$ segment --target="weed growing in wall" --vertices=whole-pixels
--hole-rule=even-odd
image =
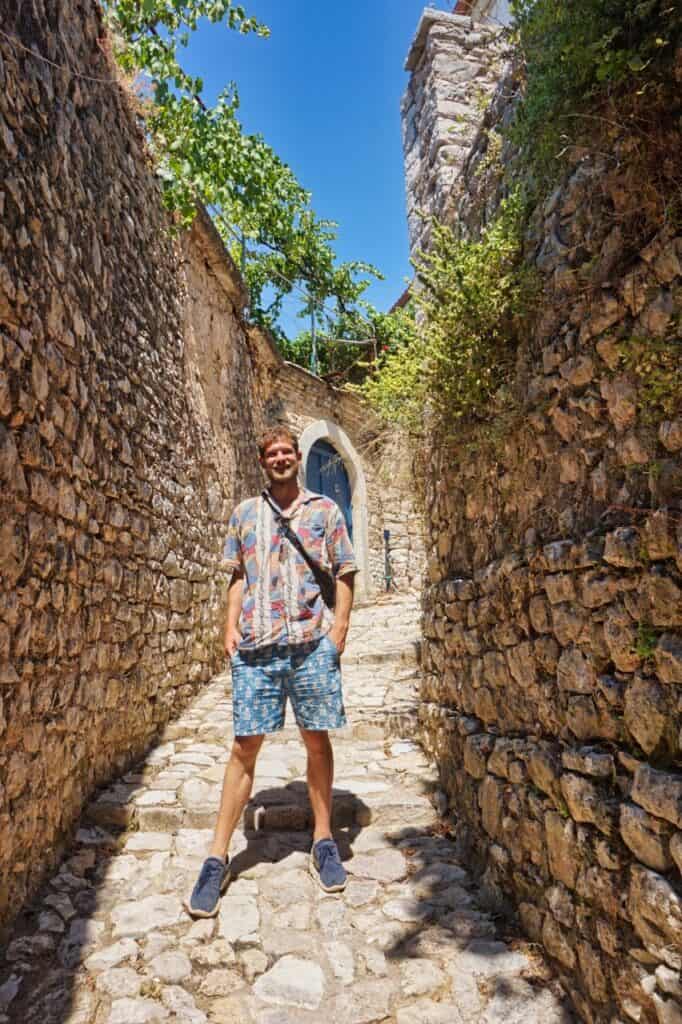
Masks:
[[[486,420],[497,411],[505,383],[509,377],[520,332],[534,303],[535,277],[522,261],[523,202],[519,191],[503,202],[497,216],[477,240],[457,238],[449,227],[434,223],[431,249],[415,261],[418,283],[413,296],[417,308],[416,327],[411,339],[389,355],[359,389],[385,419],[417,432],[422,429],[425,416],[439,433],[446,434],[460,423]]]
[[[650,220],[659,221],[679,193],[679,117],[682,112],[679,83],[676,76],[682,42],[682,5],[673,0],[554,0],[512,0],[516,38],[525,85],[510,132],[519,152],[520,165],[530,172],[540,195],[554,187],[563,156],[576,142],[609,153],[608,139],[629,137],[632,143],[628,163],[646,165],[648,174],[638,173],[640,226],[651,203]]]
[[[636,643],[634,649],[637,655],[645,660],[652,657],[657,645],[660,631],[655,629],[650,623],[642,621],[638,623]]]
[[[645,423],[656,424],[665,419],[673,419],[682,412],[682,343],[676,339],[642,338],[630,338],[620,341],[619,348],[622,365],[639,380],[638,401],[640,420]]]

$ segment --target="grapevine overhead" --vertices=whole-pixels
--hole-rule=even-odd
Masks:
[[[246,134],[238,119],[239,97],[235,83],[227,83],[213,106],[204,101],[202,80],[185,72],[179,57],[202,18],[244,34],[269,35],[269,29],[231,0],[103,0],[112,32],[116,59],[125,73],[150,84],[141,100],[151,148],[163,183],[165,202],[185,227],[193,221],[198,201],[211,210],[225,244],[243,270],[250,292],[251,316],[282,338],[277,323],[284,296],[295,290],[297,281],[306,285],[302,315],[331,301],[341,319],[350,313],[369,284],[369,276],[382,277],[374,267],[364,261],[337,262],[332,245],[336,237],[335,223],[317,217],[310,205],[311,196],[261,136]]]

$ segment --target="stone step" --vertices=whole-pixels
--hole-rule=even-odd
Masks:
[[[353,714],[352,735],[358,739],[377,739],[381,737],[395,739],[411,739],[417,734],[419,722],[418,704],[416,700],[405,700],[404,702],[365,712],[354,709]]]
[[[343,665],[346,669],[351,665],[361,666],[395,662],[401,664],[418,664],[420,652],[418,643],[407,643],[400,646],[373,647],[358,650],[349,644],[343,655]]]

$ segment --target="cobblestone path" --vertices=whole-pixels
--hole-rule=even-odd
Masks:
[[[384,729],[407,733],[415,668],[416,613],[414,601],[396,601],[357,612],[344,668],[351,727],[336,738],[335,829],[350,881],[342,896],[323,895],[308,874],[309,826],[302,746],[292,725],[266,743],[259,761],[253,798],[232,847],[234,878],[214,920],[191,922],[180,902],[190,889],[208,843],[230,737],[229,677],[218,677],[171,727],[143,764],[103,792],[89,807],[71,855],[20,919],[0,961],[0,1021],[27,1024],[145,1024],[158,1021],[206,1024],[293,1024],[323,1019],[333,1024],[495,1024],[567,1024],[571,1021],[537,960],[497,939],[493,920],[477,905],[475,888],[464,866],[457,862],[452,841],[440,834],[431,800],[436,778],[417,746],[408,738],[386,738]]]

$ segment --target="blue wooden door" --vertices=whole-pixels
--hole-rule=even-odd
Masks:
[[[312,447],[308,456],[306,470],[306,487],[310,490],[332,498],[339,506],[344,516],[350,537],[352,541],[352,514],[350,481],[341,457],[331,444],[325,441],[319,440]]]

